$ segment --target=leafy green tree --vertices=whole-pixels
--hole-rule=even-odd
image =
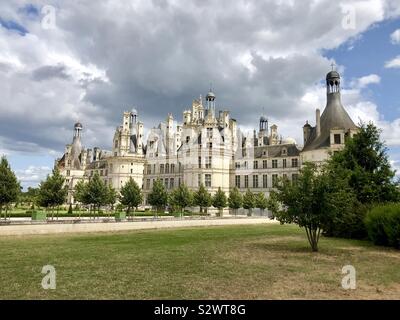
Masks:
[[[334,176],[338,180],[347,180],[349,185],[356,197],[353,203],[353,209],[346,212],[342,212],[338,218],[325,228],[324,233],[326,235],[350,238],[365,238],[367,234],[364,221],[367,212],[374,204],[400,201],[400,192],[398,186],[398,182],[394,182],[395,171],[391,169],[386,147],[380,138],[381,131],[372,123],[361,123],[359,131],[353,138],[346,140],[344,149],[333,154],[327,165],[327,169],[330,175]]]
[[[111,186],[113,185],[109,184],[107,186],[107,199],[106,204],[107,204],[111,206],[111,211],[113,211],[114,207],[115,202],[116,203],[118,196],[116,190]]]
[[[199,188],[194,194],[194,204],[200,207],[200,213],[202,213],[204,208],[205,208],[207,213],[208,206],[209,208],[212,204],[212,197],[203,184],[201,184]]]
[[[213,197],[212,202],[213,202],[213,206],[218,209],[218,215],[221,216],[222,216],[223,210],[226,206],[227,204],[227,198],[225,194],[226,193],[222,191],[221,187],[219,187],[218,190]]]
[[[21,187],[13,171],[12,171],[6,158],[2,157],[0,161],[0,216],[1,218],[2,211],[5,206],[7,207],[10,203],[17,201],[19,195],[21,191]],[[6,210],[4,217],[6,220]]]
[[[318,251],[318,243],[321,232],[327,225],[336,219],[340,212],[351,210],[354,196],[351,190],[348,186],[346,180],[339,180],[327,173],[325,168],[317,168],[315,164],[306,163],[304,167],[300,172],[297,182],[293,183],[285,179],[278,181],[272,198],[278,201],[280,205],[275,207],[275,216],[282,224],[287,223],[294,223],[305,229],[307,237],[313,251]]]
[[[131,177],[127,183],[121,188],[120,193],[120,200],[121,204],[127,207],[127,213],[129,216],[131,208],[135,208],[137,211],[137,207],[143,202],[143,197],[141,189],[134,179]]]
[[[52,219],[54,219],[54,209],[57,208],[57,218],[58,216],[58,210],[59,206],[65,203],[67,196],[68,192],[68,188],[65,184],[65,180],[56,167],[52,172],[52,175],[48,175],[45,181],[42,181],[39,186],[38,198],[38,202],[40,206],[46,207],[47,209],[52,208]]]
[[[229,207],[229,208],[233,209],[236,215],[237,209],[238,209],[242,207],[243,203],[243,197],[238,188],[236,187],[234,187],[229,193],[228,203]]]
[[[395,172],[391,167],[387,152],[387,148],[380,138],[381,130],[376,127],[373,123],[361,123],[359,131],[353,138],[346,141],[345,148],[341,151],[334,153],[329,161],[329,169],[334,173],[345,171],[350,177],[349,182],[350,186],[355,192],[357,199],[360,203],[379,203],[399,201],[400,197],[398,186],[394,181]]]
[[[89,200],[87,188],[88,184],[83,180],[79,180],[75,186],[74,191],[74,197],[75,201],[80,203],[84,205],[89,205]],[[79,207],[79,218],[81,215],[81,207]]]
[[[88,183],[87,188],[87,197],[88,203],[92,205],[94,210],[94,214],[99,213],[100,207],[107,204],[109,200],[108,189],[104,182],[100,177],[100,175],[96,172],[91,178]]]
[[[186,207],[191,205],[193,202],[193,195],[191,191],[183,184],[182,183],[179,187],[173,190],[170,196],[170,204],[175,207],[179,208],[181,216],[183,215],[183,212]]]
[[[255,207],[260,209],[263,213],[265,210],[268,206],[268,201],[263,192],[259,192],[261,193],[256,194],[255,199]]]
[[[252,210],[255,206],[255,195],[248,189],[244,195],[243,198],[243,208],[248,210],[248,215],[251,216],[252,212]]]
[[[88,201],[87,182],[86,184],[84,180],[79,180],[75,186],[74,193],[74,200],[78,202],[86,205],[90,203]]]
[[[148,202],[151,206],[155,207],[157,212],[160,212],[164,210],[168,203],[168,193],[165,188],[164,184],[162,183],[160,179],[156,179],[158,180],[154,181],[153,187],[151,192],[149,193],[148,198]]]

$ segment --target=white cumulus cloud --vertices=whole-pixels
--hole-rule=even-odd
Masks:
[[[395,59],[390,60],[385,63],[385,68],[400,68],[400,55],[394,58]]]
[[[392,33],[390,37],[391,39],[391,43],[396,44],[400,44],[400,29],[398,29]]]

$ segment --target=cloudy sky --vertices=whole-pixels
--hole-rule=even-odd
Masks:
[[[260,1],[238,0],[171,0],[37,1],[14,0],[0,3],[0,154],[6,154],[24,186],[35,185],[51,170],[55,159],[63,153],[65,144],[71,142],[73,123],[78,120],[84,124],[84,143],[86,147],[100,146],[109,150],[115,128],[120,123],[122,111],[136,108],[147,128],[155,126],[171,111],[178,122],[182,120],[182,111],[190,106],[193,99],[206,94],[211,82],[220,108],[229,109],[244,131],[254,129],[263,110],[270,122],[278,124],[281,135],[294,137],[300,143],[302,139],[302,127],[307,119],[314,125],[314,110],[325,106],[324,78],[333,61],[342,75],[344,105],[354,120],[373,120],[383,131],[393,166],[400,169],[400,0],[378,0],[338,1],[324,0],[304,1],[270,0]]]

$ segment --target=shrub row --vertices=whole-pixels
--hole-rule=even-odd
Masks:
[[[368,234],[369,239],[375,244],[378,245],[391,246],[400,249],[400,203],[391,203],[393,204],[378,205],[374,207],[368,212],[364,221]]]

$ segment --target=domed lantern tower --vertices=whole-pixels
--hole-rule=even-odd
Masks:
[[[80,122],[76,122],[78,123],[75,123],[74,128],[74,138],[80,138],[81,136],[81,132],[83,128],[82,124]]]
[[[210,90],[207,95],[206,97],[207,107],[207,114],[211,116],[213,119],[215,116],[215,101],[216,97],[214,93],[213,94],[211,87]]]

